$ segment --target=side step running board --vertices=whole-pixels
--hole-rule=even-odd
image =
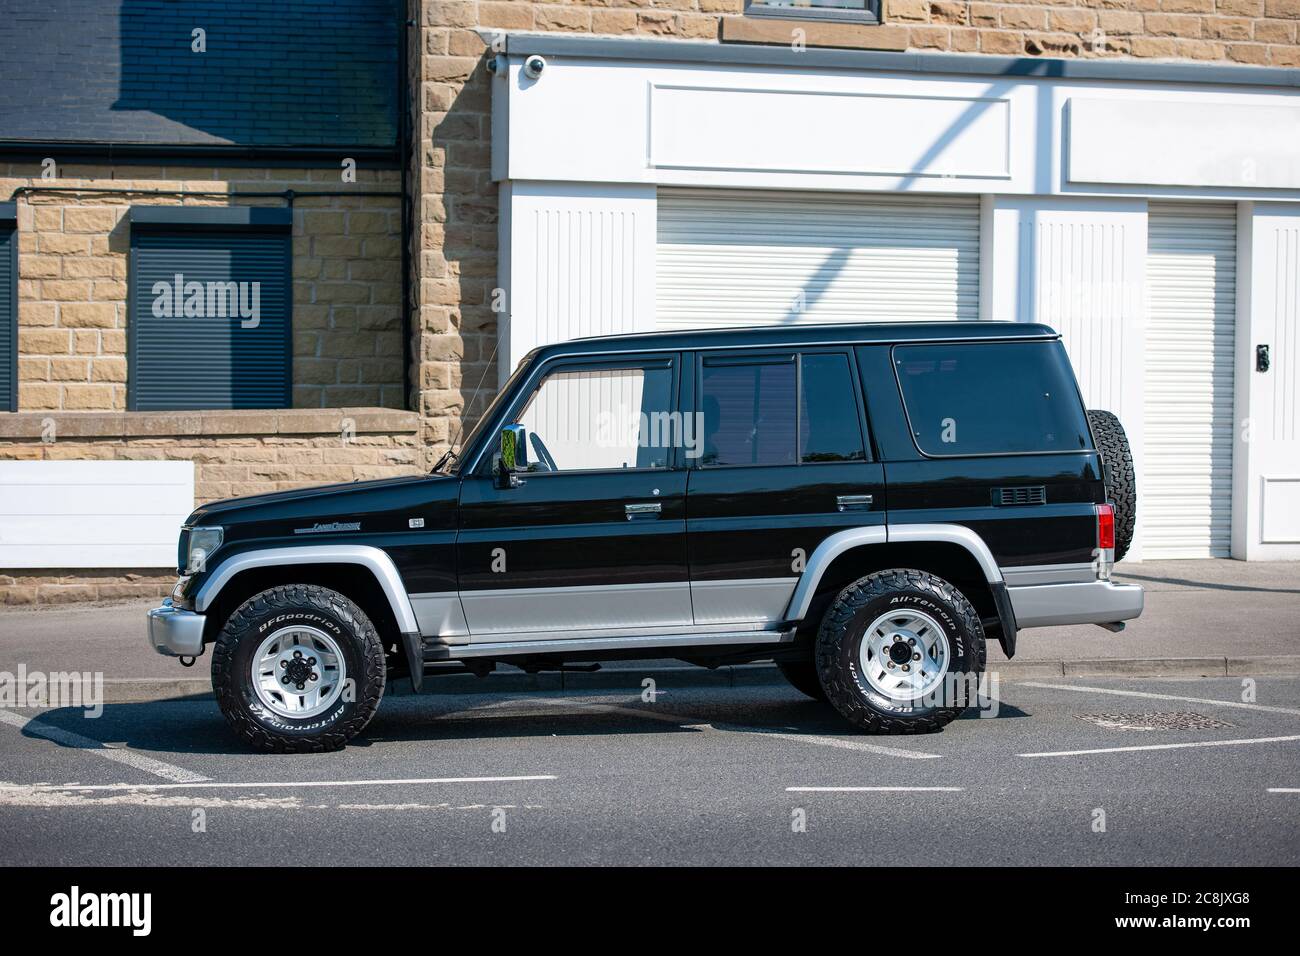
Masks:
[[[524,655],[565,653],[574,654],[597,651],[669,649],[699,646],[777,644],[794,641],[795,630],[742,630],[726,632],[712,631],[691,633],[528,640],[518,635],[507,641],[459,645],[425,644],[423,657],[426,662],[482,657],[506,657]]]

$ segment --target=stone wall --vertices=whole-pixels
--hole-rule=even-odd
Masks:
[[[374,408],[345,408],[328,410],[234,411],[155,413],[32,413],[0,414],[0,460],[189,460],[195,463],[196,504],[227,497],[265,493],[336,482],[418,474],[418,419],[413,412]],[[152,596],[170,589],[175,577],[174,569],[132,569],[0,569],[0,603],[25,604]]]
[[[38,164],[0,165],[0,198],[8,199],[20,186],[37,188],[17,195],[19,239],[19,411],[122,410],[126,408],[128,255],[131,242],[125,216],[131,205],[285,205],[279,197],[243,198],[215,195],[149,195],[154,190],[274,192],[349,189],[394,193],[399,187],[399,172],[358,170],[356,184],[343,185],[339,169],[265,169],[56,166],[57,179],[41,179]],[[295,407],[373,406],[404,407],[402,358],[400,201],[396,198],[353,196],[323,197],[299,196],[293,203],[293,403]],[[120,188],[122,192],[76,192],[77,187]]]

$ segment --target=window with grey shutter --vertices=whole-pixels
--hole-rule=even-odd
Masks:
[[[128,403],[133,410],[278,408],[292,405],[291,296],[291,213],[288,209],[253,207],[210,208],[136,207],[130,211],[131,238]]]
[[[17,398],[17,254],[16,204],[11,202],[0,203],[0,411],[16,411],[18,407]]]

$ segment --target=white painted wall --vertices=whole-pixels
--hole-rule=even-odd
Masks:
[[[163,568],[176,566],[179,528],[194,506],[194,465],[188,461],[0,461],[0,568]]]
[[[502,323],[500,374],[502,383],[527,351],[539,345],[581,337],[647,331],[654,329],[655,287],[656,200],[654,187],[600,184],[514,182],[501,187],[501,285],[506,294],[507,312]]]
[[[554,58],[538,81],[522,76],[522,56],[511,54],[507,71],[494,81],[494,175],[501,180],[623,183],[740,188],[910,191],[1013,195],[1075,194],[1296,200],[1300,179],[1300,90],[1268,87],[1213,87],[1171,82],[1091,81],[1023,76],[990,77],[837,69],[788,69],[720,64]]]

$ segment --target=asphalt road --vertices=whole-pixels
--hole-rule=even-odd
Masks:
[[[995,717],[969,715],[938,734],[907,738],[857,736],[831,711],[781,685],[668,689],[651,704],[632,694],[564,693],[389,698],[364,737],[339,754],[262,756],[241,750],[210,700],[108,705],[97,720],[74,710],[0,710],[0,862],[7,864],[244,864],[294,867],[342,864],[921,864],[1133,864],[1300,864],[1300,678],[1260,678],[1247,704],[1238,679],[1003,682]],[[1155,720],[1191,727],[1138,728]]]

